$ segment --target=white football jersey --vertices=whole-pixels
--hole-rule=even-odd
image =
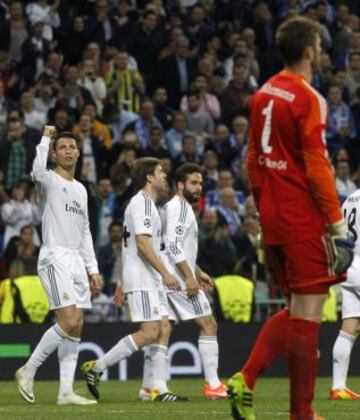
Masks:
[[[156,271],[138,249],[136,242],[136,235],[146,235],[150,236],[150,242],[156,254],[160,257],[161,235],[161,220],[157,209],[153,201],[149,195],[141,189],[137,194],[133,196],[125,210],[123,229],[123,244],[122,248],[123,266],[123,271],[122,275],[124,291],[128,292],[140,290],[147,290],[158,289],[160,286],[161,278],[160,274]]]
[[[348,196],[344,203],[342,207],[345,219],[347,223],[349,232],[354,237],[355,243],[355,254],[360,257],[360,242],[359,238],[360,234],[360,189],[358,189]]]
[[[176,194],[164,207],[164,220],[162,220],[163,231],[162,231],[165,249],[162,255],[163,260],[168,270],[176,276],[180,283],[182,289],[186,289],[184,278],[181,272],[176,266],[177,263],[186,260],[191,270],[195,273],[198,249],[198,226],[196,218],[191,205]]]
[[[36,156],[33,164],[32,177],[36,186],[37,198],[42,220],[42,245],[39,260],[39,268],[45,267],[50,263],[49,259],[56,248],[65,248],[79,252],[83,259],[89,274],[98,273],[98,268],[93,246],[89,225],[87,201],[87,193],[84,186],[76,180],[68,181],[52,170],[47,170],[46,167],[50,142],[50,138],[42,137],[41,141],[36,148]]]
[[[348,277],[346,281],[340,284],[343,287],[358,287],[360,279],[360,272],[358,271],[360,255],[360,242],[359,238],[360,234],[360,188],[348,196],[344,203],[342,207],[345,219],[347,223],[349,232],[354,237],[355,241],[355,257],[351,266],[348,271]]]

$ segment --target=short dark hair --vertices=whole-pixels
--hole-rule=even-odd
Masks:
[[[140,190],[146,185],[148,181],[147,176],[149,175],[153,175],[156,167],[161,164],[159,159],[151,157],[144,157],[136,160],[133,167],[131,176],[136,190]]]
[[[118,227],[122,228],[123,226],[122,222],[120,220],[116,220],[114,221],[113,221],[109,224],[108,231],[110,233],[113,227]]]
[[[315,46],[316,42],[316,36],[320,34],[320,28],[318,23],[304,17],[296,17],[286,21],[279,26],[276,35],[276,44],[286,64],[291,65],[295,64],[301,61],[306,47],[309,46]]]
[[[24,225],[20,230],[20,234],[23,234],[25,230],[30,229],[33,231],[34,231],[34,226],[30,224],[26,224],[28,225]]]
[[[60,139],[65,138],[71,139],[75,140],[76,144],[79,150],[81,141],[79,137],[68,131],[64,131],[56,134],[53,141],[53,150],[57,149],[56,148],[57,143]]]
[[[175,175],[175,181],[176,185],[180,182],[185,183],[187,179],[188,175],[195,173],[202,173],[201,167],[199,165],[192,163],[184,163],[176,170]]]

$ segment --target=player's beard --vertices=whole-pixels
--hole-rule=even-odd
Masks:
[[[186,199],[190,204],[194,204],[197,203],[199,196],[198,194],[194,194],[189,191],[185,190],[184,190],[183,194]]]

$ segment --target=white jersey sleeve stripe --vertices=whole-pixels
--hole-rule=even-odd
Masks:
[[[151,203],[149,197],[148,197],[144,194],[142,194],[144,198],[145,202],[145,215],[151,217]]]

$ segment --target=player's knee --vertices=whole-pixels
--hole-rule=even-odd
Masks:
[[[217,324],[214,318],[212,317],[207,317],[203,319],[200,326],[200,334],[203,335],[209,336],[213,336],[217,335]]]
[[[171,332],[172,330],[172,326],[170,321],[168,320],[162,320],[161,325],[161,336],[164,337],[170,337]]]
[[[60,323],[61,328],[65,331],[67,335],[72,336],[77,336],[78,328],[78,319],[76,318],[69,318],[65,320],[62,320]]]

